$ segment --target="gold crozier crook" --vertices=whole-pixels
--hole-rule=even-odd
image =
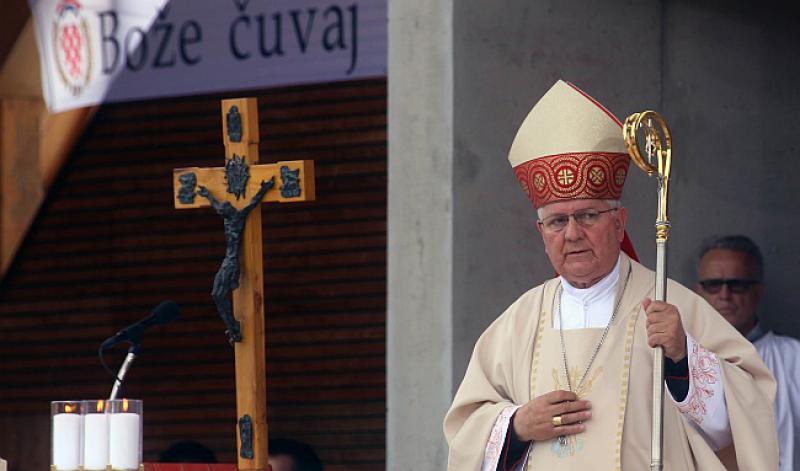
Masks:
[[[635,164],[650,176],[655,176],[658,184],[658,211],[656,221],[656,265],[655,300],[666,301],[666,247],[670,225],[667,215],[668,187],[671,162],[671,153],[672,143],[670,131],[664,119],[655,111],[645,111],[628,116],[623,126],[623,136],[629,154]],[[655,347],[653,362],[651,451],[651,471],[661,471],[663,464],[663,408],[664,362],[663,347]],[[644,137],[645,143],[644,149],[647,159],[643,159],[639,139],[640,135]],[[652,162],[657,159],[657,166]]]

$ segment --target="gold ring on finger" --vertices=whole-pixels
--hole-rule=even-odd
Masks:
[[[552,419],[552,423],[554,427],[558,427],[563,425],[562,418],[562,416],[558,415],[559,416],[554,416]]]

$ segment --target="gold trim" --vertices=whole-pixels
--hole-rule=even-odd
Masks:
[[[545,292],[542,296],[542,303],[541,303],[536,335],[533,347],[534,350],[532,359],[530,389],[530,399],[533,399],[535,394],[539,360],[541,349],[536,347],[541,345],[546,322],[550,322],[550,316],[552,312],[553,302],[549,310],[544,307],[544,300],[548,297],[546,291],[555,283],[560,283],[559,279],[555,278],[550,284],[545,286]],[[532,454],[534,446],[529,446],[526,469],[531,471]],[[554,294],[557,290],[553,288]]]
[[[616,441],[615,446],[616,462],[615,469],[621,471],[621,450],[623,430],[629,389],[629,380],[636,321],[637,321],[640,310],[638,304],[629,316],[626,337],[625,335],[624,361],[621,386],[620,387],[620,398],[618,423],[616,433]]]

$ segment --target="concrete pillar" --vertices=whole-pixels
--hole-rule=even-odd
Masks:
[[[447,450],[442,430],[442,420],[452,398],[452,181],[452,110],[452,0],[389,0],[388,103],[388,269],[387,333],[387,470],[433,470],[446,468]]]

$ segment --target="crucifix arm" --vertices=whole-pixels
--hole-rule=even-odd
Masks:
[[[207,198],[211,206],[218,212],[220,211],[220,202],[210,193],[206,187],[200,185],[198,188],[198,194],[203,197]]]
[[[259,191],[256,193],[248,204],[243,210],[245,214],[249,212],[260,203],[267,191],[274,187],[275,177],[274,179],[274,175],[270,180],[266,181],[262,181],[260,187]]]

